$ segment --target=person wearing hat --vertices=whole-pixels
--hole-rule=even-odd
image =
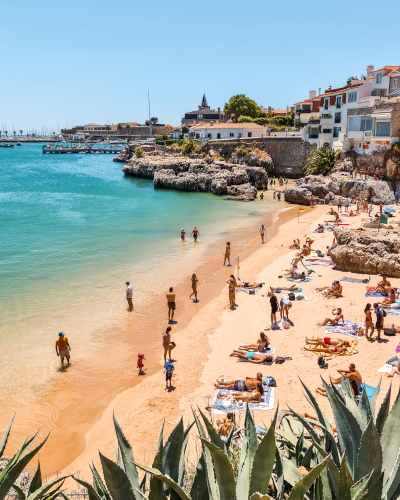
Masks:
[[[131,286],[129,281],[126,281],[127,288],[126,289],[126,296],[128,304],[130,309],[133,309],[132,294],[133,294],[132,290],[132,286]]]
[[[56,350],[57,356],[60,356],[62,366],[64,363],[64,356],[67,360],[68,366],[70,363],[70,354],[71,348],[68,341],[67,337],[61,332],[60,331],[59,336],[59,337],[56,342]]]

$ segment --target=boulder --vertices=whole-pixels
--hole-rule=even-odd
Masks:
[[[256,188],[249,183],[241,185],[237,186],[236,185],[232,186],[227,187],[227,193],[236,197],[236,199],[240,199],[239,198],[243,201],[243,200],[250,201],[254,200],[257,196],[257,192]],[[231,199],[233,198],[228,198]]]
[[[332,247],[330,252],[332,260],[338,269],[342,271],[353,272],[367,274],[378,274],[390,276],[400,277],[400,235],[398,230],[388,232],[385,230],[376,231],[378,230],[368,229],[364,232],[359,232],[343,228],[336,228],[334,231],[336,242]]]

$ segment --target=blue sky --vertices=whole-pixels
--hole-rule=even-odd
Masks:
[[[359,76],[370,63],[376,67],[400,64],[398,32],[398,0],[388,0],[381,5],[372,0],[324,2],[318,1],[259,1],[217,0],[213,2],[153,1],[139,1],[70,0],[66,2],[20,0],[2,3],[0,22],[1,45],[0,62],[0,123],[11,129],[71,126],[91,122],[103,123],[125,121],[144,122],[148,116],[147,91],[150,90],[152,113],[160,122],[178,125],[184,113],[198,107],[205,87],[208,102],[213,107],[222,107],[235,93],[244,93],[263,105],[281,108],[308,97],[308,90],[342,86],[349,76]]]

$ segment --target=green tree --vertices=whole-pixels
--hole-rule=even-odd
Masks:
[[[163,141],[167,141],[169,139],[169,135],[165,133],[163,135],[162,133],[161,140]]]
[[[158,123],[158,119],[157,117],[153,117],[151,118],[150,119],[150,120],[152,124],[152,125],[156,125]]]
[[[352,76],[350,77],[349,77],[346,83],[347,85],[351,85],[352,80],[356,80],[359,78],[356,76]]]
[[[253,122],[253,118],[249,116],[239,116],[238,120],[236,120],[240,123],[247,122]]]
[[[189,132],[189,128],[185,125],[183,126],[182,127],[182,132],[183,134],[187,134]]]
[[[118,130],[122,129],[122,125],[120,124],[118,124],[117,129],[120,129]]]
[[[228,103],[225,104],[224,109],[224,113],[229,115],[230,114],[234,114],[234,121],[237,122],[240,116],[247,116],[253,118],[257,117],[259,110],[259,108],[255,101],[247,97],[243,94],[238,94],[231,97]]]
[[[341,151],[335,151],[329,147],[324,147],[320,148],[312,153],[307,160],[306,164],[305,169],[308,174],[316,174],[327,175],[331,173],[337,165]]]

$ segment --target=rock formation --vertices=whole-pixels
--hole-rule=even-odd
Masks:
[[[141,148],[146,154],[151,154],[151,153],[156,151],[156,147],[155,145],[139,144],[131,144],[126,146],[125,146],[119,154],[119,155],[113,158],[114,163],[115,162],[120,162],[127,163],[134,155],[134,153],[137,148]]]
[[[287,187],[284,194],[285,201],[298,204],[309,205],[311,194],[327,203],[336,204],[338,197],[353,198],[360,197],[361,193],[364,193],[364,198],[373,204],[388,204],[394,202],[394,195],[388,182],[384,181],[375,181],[371,180],[365,181],[349,179],[342,179],[332,176],[328,177],[309,175],[296,181],[296,185]]]
[[[209,159],[207,160],[173,156],[157,157],[146,156],[142,158],[131,158],[128,164],[123,167],[124,175],[153,179],[154,188],[163,188],[190,191],[211,192],[218,195],[230,194],[239,200],[252,200],[256,198],[258,192],[251,184],[267,182],[267,173],[262,167],[256,167],[238,166],[218,160]]]
[[[379,231],[368,229],[364,232],[359,232],[352,230],[341,228],[337,228],[333,231],[337,242],[331,247],[331,258],[337,268],[342,271],[355,272],[366,274],[378,274],[390,276],[400,277],[400,235],[399,230],[389,231],[384,229]]]

